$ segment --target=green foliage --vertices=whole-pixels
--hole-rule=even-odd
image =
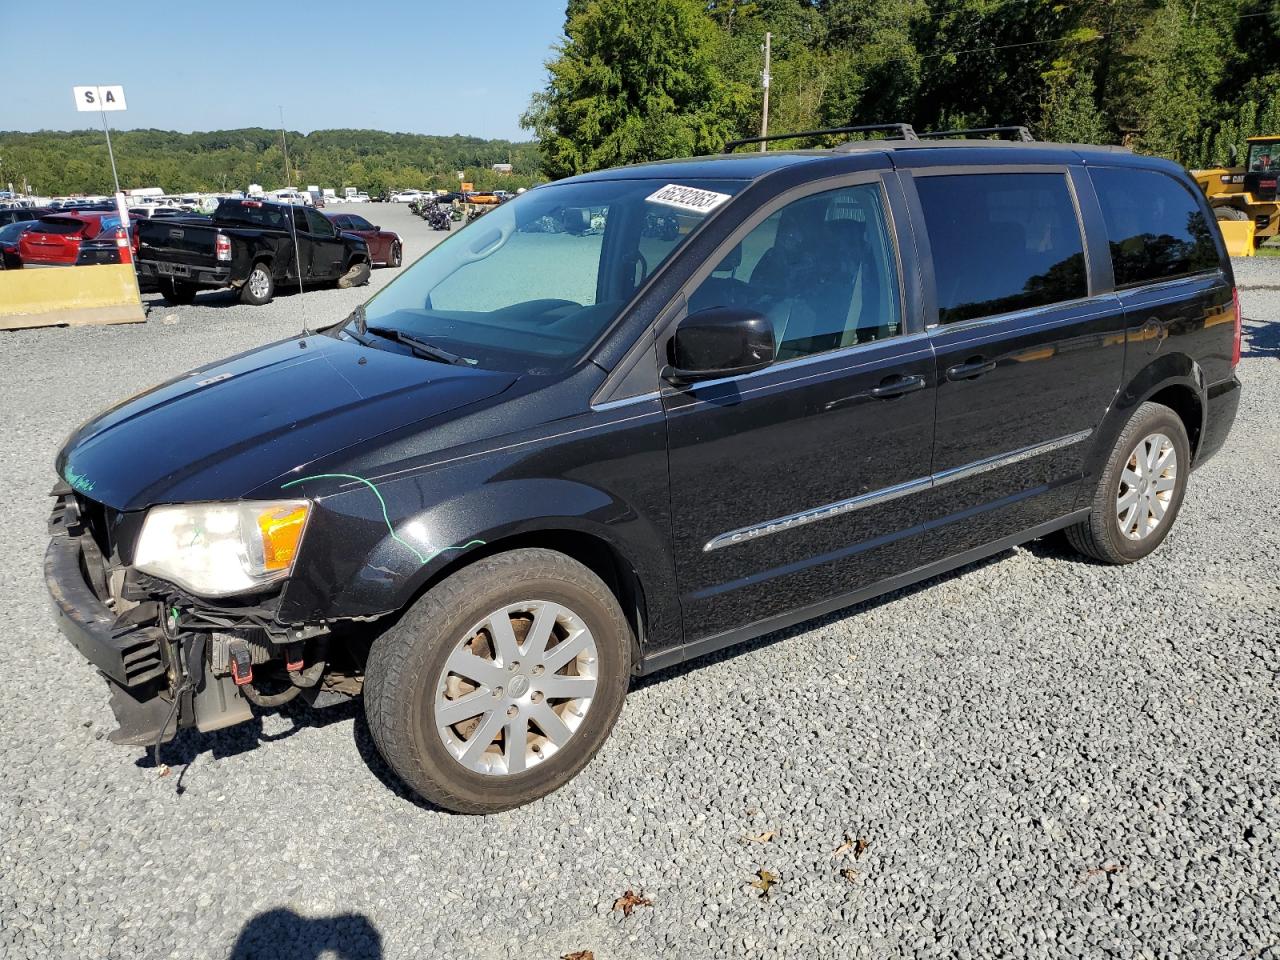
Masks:
[[[286,184],[280,132],[257,128],[185,134],[158,130],[114,131],[112,138],[122,187],[159,186],[170,192],[243,190],[252,182],[269,189],[312,184],[336,188],[352,186],[375,193],[394,188],[457,187],[456,170],[464,170],[479,189],[527,187],[540,178],[537,144],[459,136],[426,136],[369,130],[321,130],[305,136],[292,131],[287,136],[291,176]],[[47,195],[110,193],[113,185],[104,137],[100,129],[67,132],[0,132],[0,182],[28,180],[37,191]],[[493,163],[513,163],[513,175],[499,175],[490,169]]]
[[[760,45],[766,31],[773,33],[770,132],[903,120],[923,129],[1024,123],[1043,139],[1123,144],[1194,166],[1224,161],[1251,134],[1280,132],[1280,0],[702,0],[574,0],[568,6],[567,38],[549,64],[550,82],[534,99],[525,122],[543,141],[545,171],[554,177],[622,162],[708,152],[730,138],[757,134],[762,106]],[[669,71],[696,73],[698,99],[681,105],[662,100]],[[670,127],[690,115],[701,137]]]
[[[544,170],[554,178],[608,166],[715,151],[731,136],[740,105],[750,96],[746,87],[721,71],[717,55],[720,34],[699,0],[593,0],[573,6],[557,56],[547,64],[551,76],[546,89],[535,95],[522,123],[539,136]]]

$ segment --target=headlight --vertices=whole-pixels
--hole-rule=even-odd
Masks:
[[[139,571],[173,582],[200,596],[223,596],[245,592],[290,575],[311,506],[305,499],[274,502],[250,502],[155,506],[148,511],[135,553],[134,565]]]

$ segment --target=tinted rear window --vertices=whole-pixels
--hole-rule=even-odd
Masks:
[[[1122,168],[1092,168],[1091,175],[1106,224],[1116,286],[1125,287],[1188,275],[1218,268],[1219,256],[1209,223],[1195,197],[1177,180],[1160,171]]]
[[[251,206],[240,201],[222,201],[213,214],[213,220],[271,229],[288,229],[287,212],[289,208],[276,205],[256,204]]]
[[[1080,228],[1065,175],[1053,173],[986,173],[919,177],[915,180],[924,212],[934,264],[940,322],[945,324],[1086,297],[1087,283]]]
[[[48,234],[69,235],[80,233],[85,227],[85,223],[79,220],[61,219],[41,219],[33,229],[37,232]]]

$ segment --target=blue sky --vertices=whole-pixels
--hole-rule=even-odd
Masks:
[[[562,32],[564,0],[394,0],[273,2],[269,0],[110,0],[44,0],[4,11],[5,50],[6,93],[0,111],[0,130],[77,129],[99,126],[97,114],[75,112],[72,85],[123,83],[129,111],[108,115],[114,129],[150,127],[182,131],[278,126],[282,104],[288,129],[371,128],[402,132],[529,139],[517,122],[532,93],[545,83],[544,63]]]

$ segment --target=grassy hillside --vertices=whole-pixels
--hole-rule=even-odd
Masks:
[[[463,170],[481,187],[529,185],[539,167],[537,144],[459,136],[434,136],[349,129],[287,134],[292,186],[354,187],[375,192],[392,187],[457,186],[456,171]],[[280,132],[261,128],[189,133],[148,129],[113,132],[112,138],[122,187],[159,186],[171,192],[245,189],[251,181],[271,190],[286,185]],[[104,137],[100,129],[79,131],[0,132],[0,181],[21,184],[24,176],[35,191],[47,195],[111,192],[111,174]],[[511,162],[516,170],[513,176],[501,177],[490,172],[492,163]]]

